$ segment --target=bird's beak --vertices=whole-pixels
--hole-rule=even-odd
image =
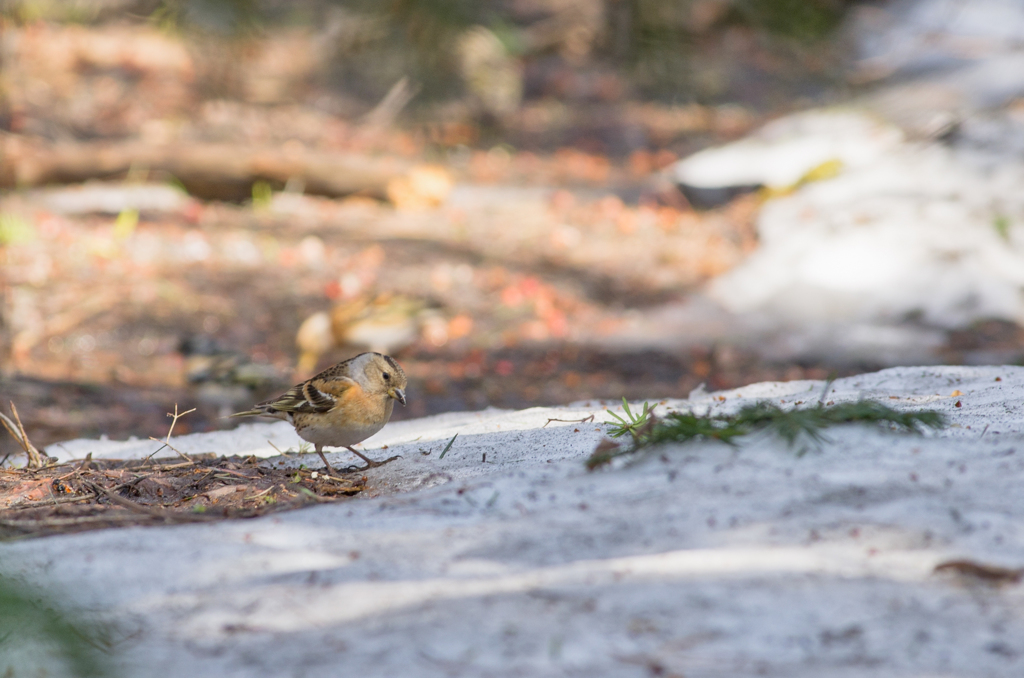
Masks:
[[[406,405],[406,398],[403,390],[399,388],[393,388],[388,390],[388,395],[399,402],[404,406]]]

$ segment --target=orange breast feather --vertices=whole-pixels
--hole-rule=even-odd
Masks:
[[[346,422],[357,425],[369,425],[379,422],[384,414],[385,398],[368,394],[356,383],[335,381],[330,383],[315,384],[319,389],[336,397],[338,401],[329,414],[338,415]]]

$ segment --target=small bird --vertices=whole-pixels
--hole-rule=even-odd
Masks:
[[[337,347],[350,346],[386,354],[402,350],[417,339],[425,306],[421,301],[400,295],[382,293],[372,297],[358,297],[337,303],[330,312],[318,312],[308,317],[301,325],[296,336],[296,343],[301,352],[296,371],[296,378],[306,378],[313,370],[321,355]]]
[[[234,417],[247,416],[267,416],[287,421],[294,425],[298,436],[315,445],[315,450],[329,471],[334,472],[323,453],[323,447],[345,447],[368,464],[362,470],[383,465],[399,457],[395,456],[380,462],[374,461],[351,447],[381,430],[391,417],[395,400],[406,405],[405,389],[408,381],[402,367],[392,357],[368,351],[337,364],[296,385],[279,397],[255,405],[253,409],[230,415]]]

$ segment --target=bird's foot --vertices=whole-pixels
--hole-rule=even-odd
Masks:
[[[386,459],[382,461],[367,460],[367,466],[363,469],[369,468],[373,468],[381,466],[401,458],[399,454]]]
[[[376,461],[368,457],[351,447],[346,448],[354,454],[362,459],[366,464],[366,466],[357,468],[355,467],[349,467],[356,471],[363,471],[384,465],[400,458],[400,455],[396,455],[382,461]]]

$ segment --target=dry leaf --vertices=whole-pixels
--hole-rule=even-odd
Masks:
[[[2,502],[2,506],[6,507],[27,502],[41,501],[52,496],[50,487],[53,481],[53,478],[44,478],[39,480],[27,481],[22,483],[10,489],[3,492]]]
[[[984,581],[993,584],[1018,583],[1024,574],[1024,569],[1013,569],[981,563],[970,560],[953,560],[938,564],[934,569],[934,573],[945,572],[952,572],[964,577],[968,577]]]

